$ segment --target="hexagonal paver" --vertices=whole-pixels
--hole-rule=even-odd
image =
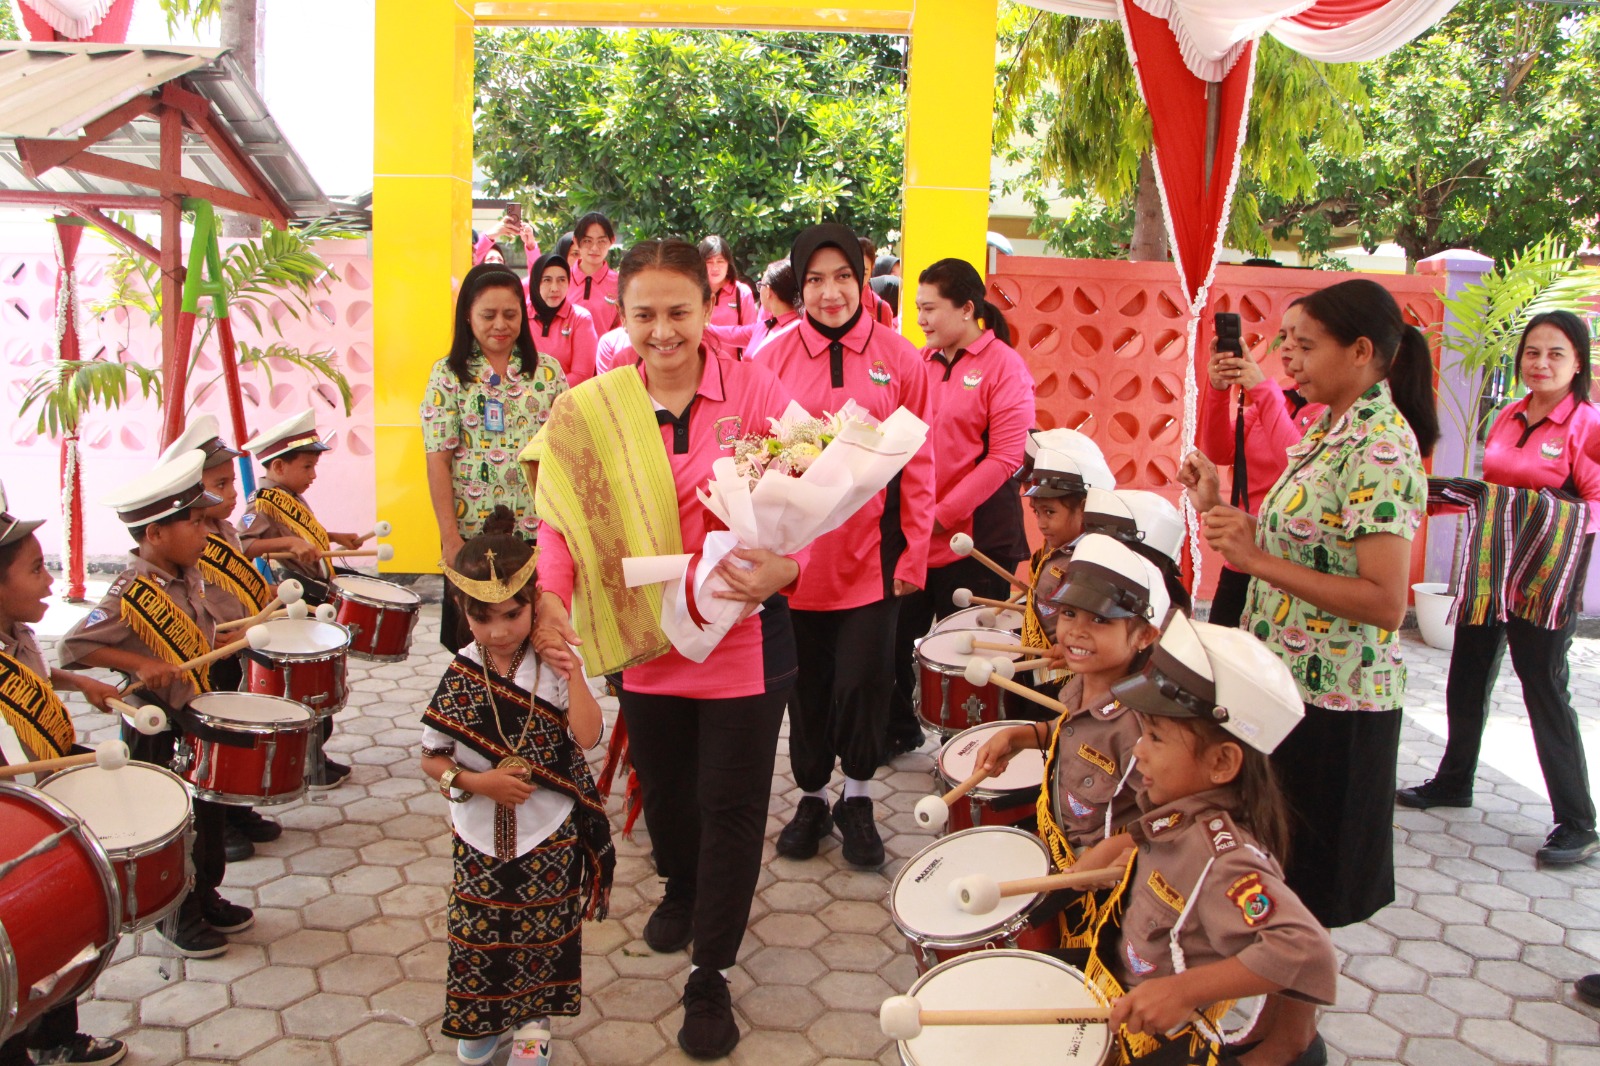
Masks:
[[[268,945],[268,956],[272,963],[319,967],[349,952],[348,941],[342,934],[328,931],[306,929],[295,932]]]
[[[611,982],[592,996],[591,1001],[606,1019],[646,1022],[653,1022],[664,1016],[679,1002],[681,995],[669,982],[652,979],[623,978]]]
[[[281,1009],[313,994],[318,990],[316,971],[308,967],[280,965],[258,971],[230,984],[234,1003],[239,1006]]]
[[[162,989],[144,998],[139,1005],[139,1015],[142,1025],[183,1028],[195,1025],[200,1021],[227,1008],[229,1004],[228,990],[224,986],[214,983],[182,981]]]
[[[324,992],[312,996],[286,1009],[282,1014],[285,1031],[290,1035],[326,1040],[335,1038],[349,1032],[361,1023],[366,1008],[363,1000],[353,996]]]
[[[319,971],[324,990],[355,996],[367,996],[399,982],[402,975],[399,963],[391,956],[371,954],[349,954],[322,966]]]
[[[278,1037],[280,1033],[278,1014],[268,1010],[235,1008],[210,1018],[190,1029],[187,1037],[191,1056],[234,1062]]]

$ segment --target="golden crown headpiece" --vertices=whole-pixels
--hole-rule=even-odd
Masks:
[[[490,604],[498,604],[510,599],[523,589],[534,574],[539,549],[534,548],[527,562],[508,578],[502,579],[496,574],[495,553],[491,550],[485,553],[489,569],[489,577],[486,581],[467,577],[441,561],[442,570],[449,581],[463,592],[475,600]]]

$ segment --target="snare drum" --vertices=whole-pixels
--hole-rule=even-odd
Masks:
[[[1004,772],[987,778],[951,808],[947,831],[952,833],[979,825],[1015,825],[1028,821],[1034,816],[1038,797],[1044,777],[1044,751],[1026,747],[1013,755]],[[961,732],[947,742],[937,755],[937,770],[945,792],[966,780],[973,772],[978,751],[1000,730],[1013,727],[1014,722],[990,722]]]
[[[122,899],[121,931],[132,934],[152,926],[177,909],[192,884],[193,870],[190,855],[192,809],[189,791],[178,775],[160,767],[137,762],[113,771],[90,764],[57,772],[41,784],[39,789],[78,813],[104,848],[116,875]]]
[[[182,772],[200,798],[227,805],[267,806],[285,803],[300,797],[305,791],[308,768],[308,748],[315,719],[311,711],[290,699],[251,693],[212,692],[195,697],[188,706],[194,720],[178,740]]]
[[[975,655],[991,658],[1009,657],[1014,662],[1024,657],[1019,634],[1003,630],[983,629],[979,630],[949,630],[931,634],[921,639],[916,648],[919,678],[916,699],[919,715],[925,723],[946,737],[981,723],[1000,719],[1003,690],[994,685],[974,686],[965,679],[964,671],[969,660]],[[989,643],[1003,643],[1017,647],[1015,652],[981,650],[974,653],[961,653],[956,648],[967,637]]]
[[[110,960],[120,935],[122,905],[116,877],[105,850],[80,817],[58,801],[32,788],[0,783],[0,862],[10,862],[64,830],[56,844],[15,866],[0,879],[0,1043],[18,1033],[51,1006],[73,999],[89,988]]]
[[[1026,951],[998,950],[965,955],[942,963],[917,979],[909,990],[924,1010],[1064,1008],[1079,1009],[1107,1006],[1099,992],[1088,984],[1081,971],[1054,958]],[[1004,1063],[1008,1066],[1102,1066],[1112,1060],[1115,1044],[1108,1022],[1083,1022],[1072,1024],[1024,1025],[925,1026],[917,1037],[897,1044],[903,1066],[969,1066],[973,1063]]]
[[[1020,632],[1023,626],[1024,619],[1020,609],[1000,611],[993,608],[978,606],[956,611],[935,623],[931,632],[938,633],[950,630],[979,628],[1005,630]]]
[[[350,631],[349,655],[357,658],[381,662],[396,662],[408,657],[413,629],[420,613],[421,598],[410,590],[394,583],[362,576],[340,575],[332,582],[330,603],[336,608],[336,621]]]
[[[330,716],[342,708],[347,700],[346,669],[350,635],[343,626],[312,619],[281,618],[266,622],[270,637],[268,646],[247,655],[247,688],[249,692],[284,697],[301,704],[317,716]]]
[[[895,878],[889,894],[890,915],[909,943],[921,973],[940,961],[981,949],[1000,947],[1021,947],[1042,952],[1060,947],[1060,929],[1054,920],[1034,925],[1029,916],[1043,898],[1042,894],[1005,897],[994,911],[979,916],[959,909],[950,892],[951,883],[964,876],[983,874],[1000,881],[1044,876],[1054,871],[1045,843],[1030,834],[1009,827],[977,827],[939,839],[909,860]]]

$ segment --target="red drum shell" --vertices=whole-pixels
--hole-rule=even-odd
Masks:
[[[330,601],[336,612],[335,621],[351,632],[349,654],[354,657],[377,662],[398,662],[408,657],[413,630],[420,613],[421,598],[401,585],[362,576],[340,575],[330,584]]]
[[[348,697],[346,675],[349,634],[342,626],[314,620],[285,618],[264,623],[273,637],[268,646],[253,653],[271,662],[270,667],[255,658],[246,658],[247,690],[252,693],[284,697],[299,703],[318,716],[330,716],[343,708]]]
[[[202,726],[252,741],[250,748],[186,733],[177,740],[184,764],[183,775],[199,798],[228,805],[267,806],[289,802],[305,794],[311,731],[318,726],[312,711],[289,699],[250,693],[208,693],[193,699],[188,707]]]
[[[946,737],[980,724],[1004,718],[1002,702],[1004,690],[994,685],[976,686],[967,681],[963,673],[966,661],[972,657],[954,651],[962,637],[988,642],[1016,642],[1018,650],[1010,655],[1013,661],[1022,658],[1019,635],[1007,630],[984,629],[980,630],[947,630],[931,633],[917,644],[916,655],[919,678],[916,700],[919,717],[941,736]],[[980,656],[999,657],[1007,653],[980,650]]]

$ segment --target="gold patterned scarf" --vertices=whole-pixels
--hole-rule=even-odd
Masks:
[[[330,547],[329,535],[310,509],[290,491],[277,487],[264,487],[255,494],[253,502],[257,511],[290,527],[293,533],[317,547],[319,551],[327,551]],[[329,580],[336,575],[331,560],[322,559],[321,564]]]
[[[205,580],[233,597],[253,614],[260,612],[272,598],[272,591],[257,569],[219,533],[209,534],[199,567]]]
[[[0,652],[0,712],[29,753],[38,758],[52,758],[66,756],[75,741],[75,730],[68,713],[46,680],[12,656]]]
[[[209,653],[213,648],[198,624],[152,581],[142,577],[135,579],[128,585],[121,598],[120,618],[158,658],[172,665],[179,665]],[[208,668],[186,670],[186,675],[199,693],[210,692]]]

